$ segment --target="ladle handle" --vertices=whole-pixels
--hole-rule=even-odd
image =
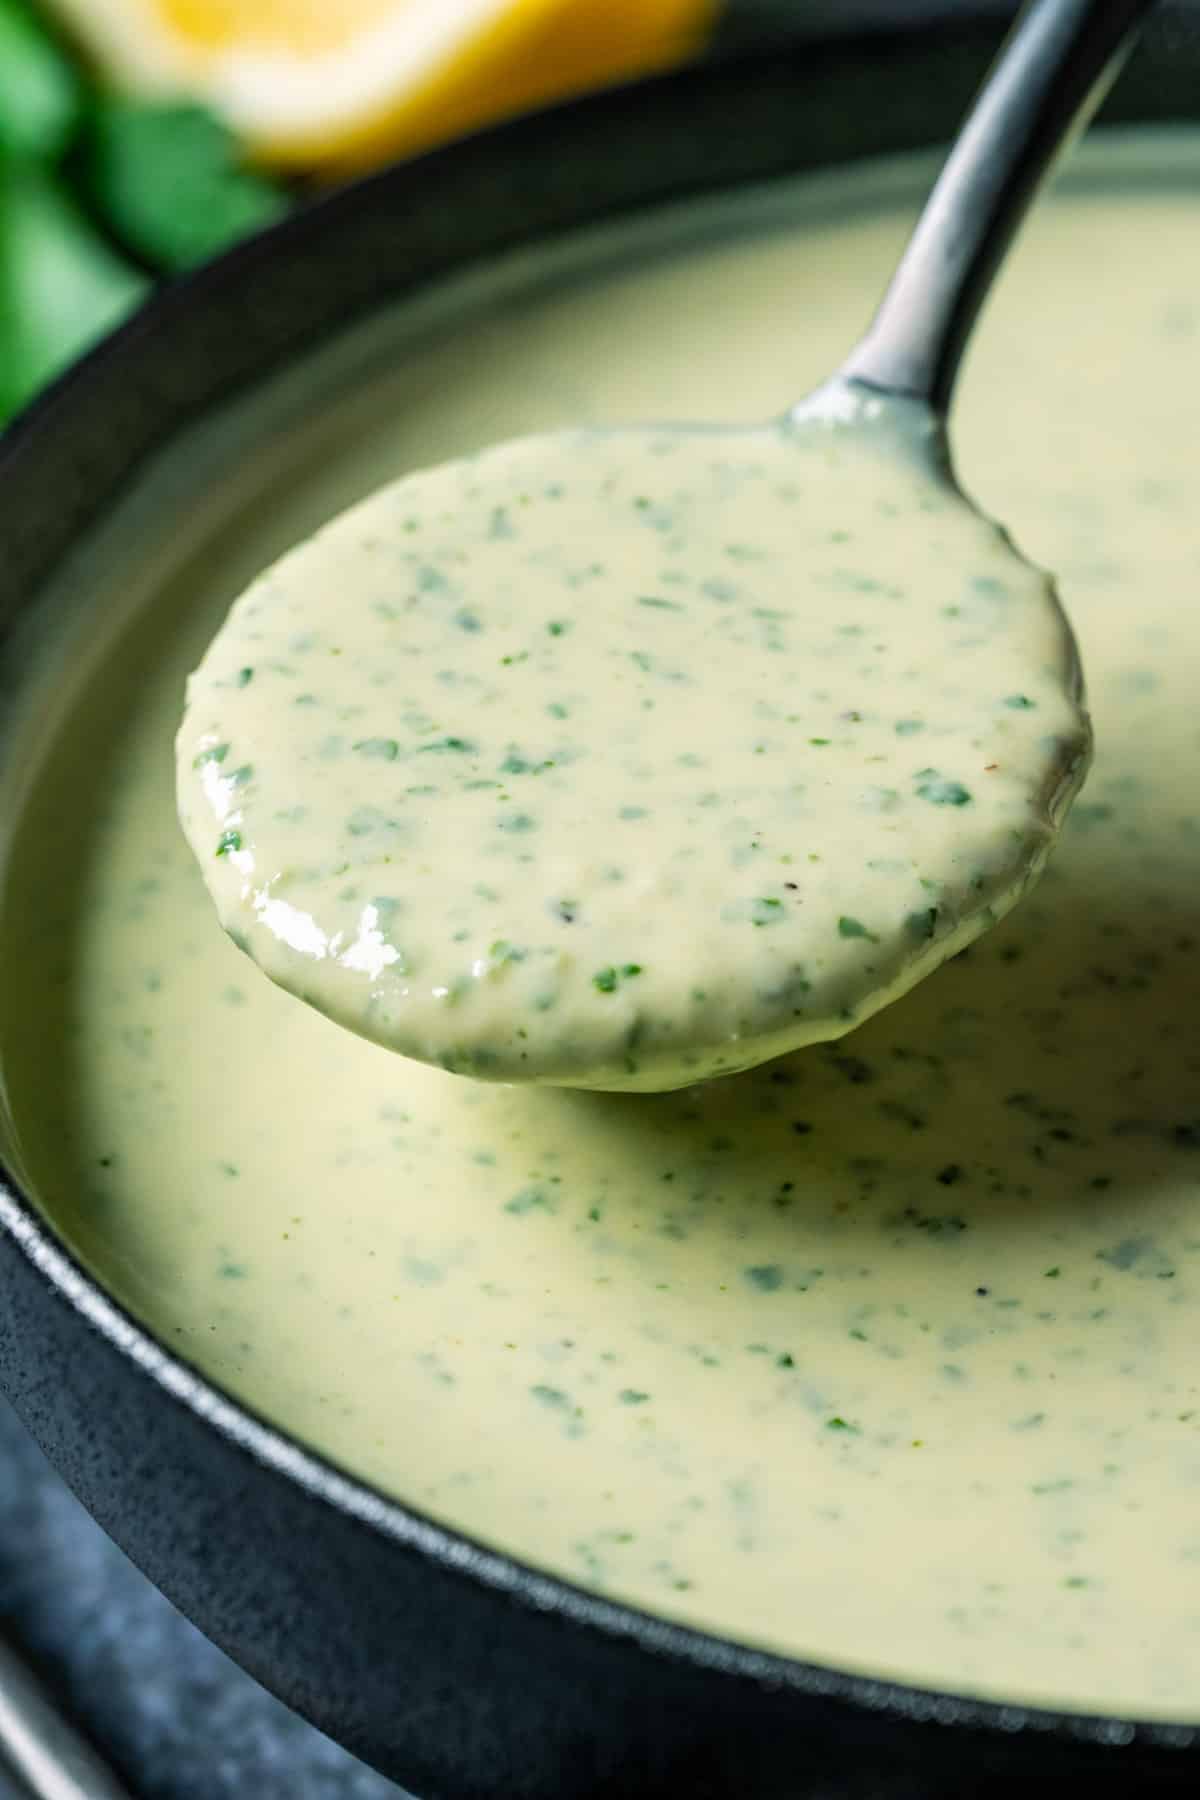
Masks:
[[[961,355],[993,277],[1041,181],[1073,129],[1081,129],[1115,77],[1137,26],[1155,0],[1029,0],[1014,26],[950,152],[868,333],[843,365],[843,375],[873,387],[926,399],[942,416],[947,411]]]

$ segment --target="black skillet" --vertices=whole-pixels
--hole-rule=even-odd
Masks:
[[[798,1800],[990,1795],[1085,1780],[1092,1793],[1124,1796],[1200,1785],[1200,1730],[1073,1717],[936,1696],[748,1651],[599,1600],[464,1541],[343,1477],[223,1397],[136,1326],[75,1263],[11,1183],[0,1185],[0,1380],[44,1449],[95,1516],[182,1610],[269,1687],[351,1749],[429,1800],[596,1800],[626,1796]],[[146,458],[204,412],[386,301],[497,252],[657,204],[795,170],[931,145],[951,135],[998,41],[997,21],[942,4],[937,22],[913,25],[909,8],[847,6],[856,28],[717,65],[526,121],[361,183],[261,236],[163,295],[65,379],[0,441],[0,632],[7,634],[21,609]],[[1169,9],[1154,25],[1105,106],[1109,120],[1200,119],[1200,39],[1188,11]]]

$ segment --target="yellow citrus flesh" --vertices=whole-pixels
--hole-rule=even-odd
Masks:
[[[156,0],[155,9],[161,17],[163,30],[188,44],[211,51],[252,44],[297,56],[319,58],[403,9],[403,0],[353,0],[352,4],[329,5],[327,0]]]
[[[557,0],[556,4],[512,7],[514,30],[477,40],[419,89],[372,120],[364,120],[337,157],[349,166],[362,166],[397,155],[408,155],[494,122],[552,102],[677,65],[702,48],[716,10],[711,0]]]
[[[51,0],[109,78],[126,91],[151,95],[189,92],[210,105],[240,135],[252,156],[266,164],[347,172],[413,153],[525,110],[681,62],[704,45],[720,0],[342,0],[334,7],[325,0]]]

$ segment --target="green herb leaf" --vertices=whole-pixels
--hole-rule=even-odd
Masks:
[[[0,0],[0,149],[21,155],[52,160],[64,150],[76,127],[80,111],[79,83],[72,66],[21,0]]]
[[[130,311],[144,294],[145,278],[130,268],[95,234],[51,176],[32,162],[0,158],[0,419],[16,409]]]
[[[187,102],[149,103],[107,96],[96,104],[84,145],[83,176],[92,199],[118,239],[149,264],[180,271],[215,254],[242,237],[276,219],[287,209],[286,197],[276,186],[240,166],[238,145],[230,132],[203,107]]]

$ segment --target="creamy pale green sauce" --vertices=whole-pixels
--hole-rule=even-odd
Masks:
[[[592,429],[523,440],[396,482],[269,568],[237,603],[192,679],[178,745],[179,812],[225,927],[277,982],[368,1038],[458,1073],[609,1088],[675,1088],[847,1032],[1008,910],[1042,864],[1064,804],[1082,777],[1087,744],[1073,646],[1050,585],[943,477],[927,409],[841,387],[803,414],[755,430]]]
[[[31,790],[5,879],[3,1050],[11,1145],[48,1211],[108,1285],[170,1345],[236,1394],[349,1469],[473,1535],[598,1590],[759,1645],[956,1689],[1178,1718],[1200,1715],[1200,850],[1195,380],[1200,364],[1200,235],[1195,231],[1197,148],[1177,141],[1144,191],[1116,152],[1083,164],[1112,175],[1049,199],[1007,271],[965,377],[958,425],[963,476],[1059,576],[1080,636],[1096,723],[1098,760],[1041,884],[1004,924],[849,1038],[689,1092],[624,1096],[466,1082],[346,1035],[259,978],[223,935],[174,814],[172,747],[185,674],[252,573],[389,472],[574,418],[761,416],[835,364],[900,247],[912,205],[871,200],[879,173],[714,211],[695,226],[655,224],[656,259],[599,267],[582,288],[530,287],[477,323],[461,316],[341,411],[303,394],[290,418],[329,418],[286,444],[286,471],[254,455],[252,433],[148,493],[132,562],[91,554],[75,581],[97,604],[145,590],[154,605],[89,666],[87,702],[42,756],[64,665],[50,666],[12,770]],[[220,467],[237,470],[238,507],[217,508]]]

